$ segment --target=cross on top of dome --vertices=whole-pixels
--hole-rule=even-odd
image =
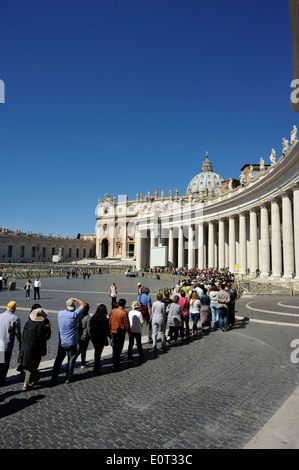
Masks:
[[[205,162],[204,162],[202,167],[202,171],[213,171],[211,162],[209,161],[208,156],[208,152],[206,152],[206,158]]]

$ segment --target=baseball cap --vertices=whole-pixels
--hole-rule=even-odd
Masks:
[[[16,310],[16,306],[17,306],[16,302],[12,301],[10,301],[7,305],[7,310],[13,312]]]
[[[66,306],[67,310],[70,310],[71,311],[75,310],[75,305],[74,301],[70,298],[66,301]]]

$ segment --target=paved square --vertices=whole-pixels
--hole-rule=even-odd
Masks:
[[[116,281],[118,296],[126,298],[128,307],[136,298],[138,280],[148,286],[153,301],[159,287],[173,286],[173,283],[155,279],[129,278],[119,275],[95,275],[89,279],[43,278],[40,303],[48,311],[52,326],[52,335],[49,345],[49,352],[40,368],[42,375],[39,388],[26,393],[21,392],[23,377],[16,372],[17,348],[12,359],[8,386],[0,388],[1,412],[0,449],[157,449],[161,450],[214,449],[242,449],[287,400],[297,387],[299,366],[291,361],[291,341],[299,337],[297,297],[277,298],[273,296],[245,297],[236,302],[237,323],[228,333],[213,331],[204,338],[200,334],[188,342],[182,342],[164,352],[152,353],[144,335],[145,360],[141,363],[136,359],[132,364],[126,362],[127,343],[122,354],[123,367],[120,372],[113,372],[110,346],[106,347],[101,376],[92,377],[93,350],[89,348],[89,365],[87,369],[76,368],[76,381],[66,386],[64,374],[60,374],[58,386],[50,388],[50,379],[58,342],[57,311],[63,308],[68,297],[75,296],[90,303],[92,314],[99,303],[104,303],[110,308],[109,288],[112,281]],[[0,291],[0,302],[3,311],[9,300],[15,300],[18,305],[17,311],[23,326],[34,299],[27,301],[23,290],[24,280],[17,280],[17,291]],[[247,308],[254,305],[256,311]],[[265,313],[266,309],[277,313]],[[288,306],[279,306],[279,301]]]

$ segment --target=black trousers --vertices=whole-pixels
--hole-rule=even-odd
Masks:
[[[34,287],[34,298],[35,300],[37,296],[39,300],[40,298],[40,288],[38,287]]]

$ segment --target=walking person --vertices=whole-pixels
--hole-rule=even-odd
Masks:
[[[39,279],[40,278],[36,278],[34,282],[34,301],[38,296],[38,299],[40,299],[40,295],[41,283]]]
[[[103,353],[104,346],[108,346],[108,337],[111,341],[112,336],[110,332],[108,320],[108,312],[106,307],[104,304],[100,304],[97,308],[95,313],[92,316],[89,323],[89,332],[90,338],[94,347],[94,359],[93,374],[97,376],[100,372],[101,363],[100,365],[102,351]]]
[[[15,337],[16,337],[21,347],[21,323],[19,317],[15,313],[17,305],[14,301],[8,302],[7,308],[5,312],[0,314],[0,386],[5,386],[7,383],[6,378],[8,371],[14,344]]]
[[[125,309],[126,303],[126,299],[120,299],[118,303],[118,307],[112,310],[110,314],[109,321],[109,326],[112,338],[113,356],[113,365],[115,370],[119,370],[121,366],[120,361],[120,356],[123,348],[126,332],[127,332],[130,338],[131,334],[130,325],[127,311]]]
[[[225,284],[222,283],[220,286],[220,291],[218,292],[217,303],[217,308],[219,319],[219,327],[221,331],[227,331],[229,327],[228,310],[228,306],[230,301],[230,297],[229,293],[225,290]]]
[[[23,386],[23,391],[31,390],[34,385],[38,382],[39,378],[38,368],[41,360],[41,357],[46,355],[47,351],[47,347],[46,344],[51,335],[50,324],[47,318],[47,312],[41,307],[32,310],[27,321],[24,326],[19,360],[21,366],[25,371],[25,378]]]
[[[152,326],[153,342],[153,346],[152,351],[155,352],[158,350],[157,346],[157,342],[158,332],[162,333],[161,334],[161,339],[162,349],[165,349],[166,345],[166,337],[165,333],[166,325],[166,310],[165,303],[162,302],[163,297],[160,293],[156,295],[156,300],[152,306]]]
[[[182,324],[180,330],[180,335],[183,339],[184,337],[184,328],[186,331],[186,338],[188,339],[190,334],[190,330],[189,323],[190,319],[189,318],[189,301],[188,296],[186,299],[186,292],[182,290],[181,292],[181,296],[179,299],[179,304],[181,305],[182,309]]]
[[[182,324],[182,308],[180,304],[179,303],[179,296],[175,295],[172,300],[174,301],[168,306],[168,315],[167,322],[168,320],[169,330],[167,340],[168,341],[173,344],[176,344],[178,336],[179,330]]]
[[[81,353],[81,368],[85,368],[86,366],[86,354],[88,347],[90,338],[89,333],[89,323],[91,319],[89,312],[90,307],[88,303],[86,303],[86,306],[79,320],[78,326],[79,334],[78,348],[76,354],[75,358],[76,360]]]
[[[136,341],[138,351],[139,355],[139,359],[142,359],[144,355],[142,347],[142,341],[141,343],[142,333],[142,328],[144,321],[142,314],[138,309],[140,304],[136,301],[134,301],[131,306],[132,310],[130,311],[128,315],[131,333],[131,337],[129,338],[128,353],[128,358],[129,362],[133,362],[133,351],[134,341]]]
[[[74,370],[77,345],[79,338],[78,324],[81,315],[87,304],[81,300],[74,298],[69,298],[66,302],[66,308],[58,313],[59,341],[58,349],[53,368],[51,383],[52,385],[56,385],[62,363],[66,355],[68,360],[66,371],[66,382],[67,384],[71,382],[73,378],[73,372]],[[77,309],[75,303],[79,303]]]
[[[32,287],[32,283],[30,279],[28,279],[24,286],[25,292],[25,298],[26,300],[30,300],[30,294]]]
[[[200,303],[199,296],[198,292],[194,291],[191,298],[189,311],[191,316],[191,319],[193,323],[192,332],[192,336],[196,335],[196,334],[198,330],[198,321],[200,317]]]
[[[110,287],[111,306],[111,309],[114,309],[115,307],[117,297],[117,293],[116,286],[115,282],[112,282],[112,285]]]

